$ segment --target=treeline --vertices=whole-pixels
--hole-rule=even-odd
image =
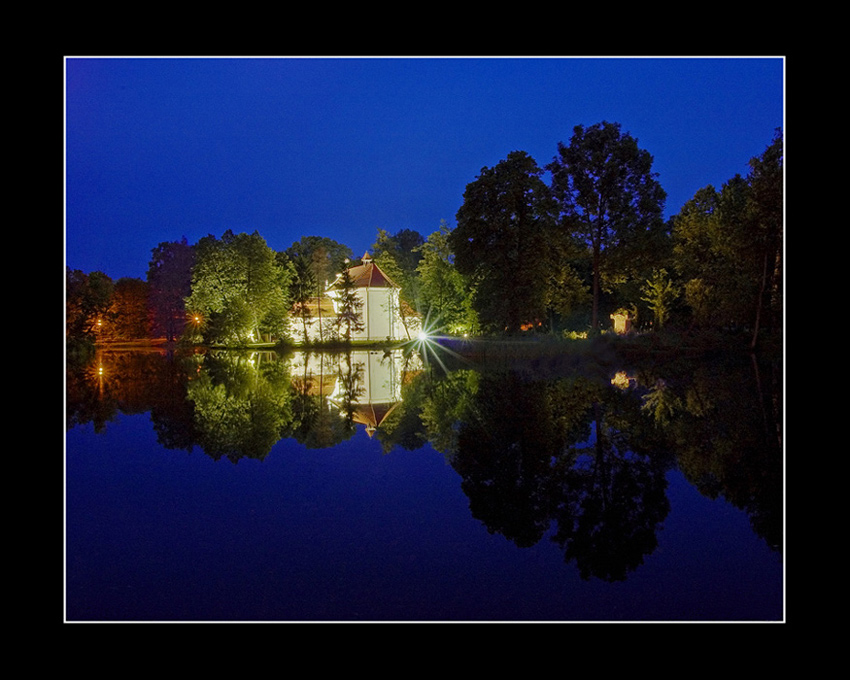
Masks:
[[[780,129],[761,155],[750,160],[748,176],[735,175],[718,189],[706,185],[669,221],[663,218],[666,195],[652,169],[652,156],[616,123],[603,122],[590,127],[576,126],[569,144],[559,143],[553,160],[542,168],[524,151],[514,151],[492,168],[485,167],[467,187],[452,230],[443,222],[427,237],[414,230],[378,231],[371,252],[376,262],[402,289],[402,315],[420,315],[428,329],[452,334],[565,333],[605,330],[615,312],[629,318],[632,328],[692,332],[703,330],[745,333],[754,347],[766,332],[782,329],[783,149]],[[210,235],[193,244],[183,241],[162,243],[153,249],[146,280],[122,278],[114,282],[102,273],[67,269],[66,332],[69,341],[102,342],[155,338],[236,345],[254,342],[303,339],[322,306],[318,304],[327,283],[356,260],[350,247],[323,236],[305,236],[283,251],[272,250],[260,235],[226,232],[220,238]],[[294,317],[304,333],[289,330]]]

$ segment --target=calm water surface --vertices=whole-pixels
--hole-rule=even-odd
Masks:
[[[105,352],[68,370],[66,473],[66,617],[68,621],[779,621],[783,619],[783,545],[782,447],[778,428],[779,380],[774,369],[745,359],[677,360],[658,365],[538,362],[523,367],[458,364],[446,373],[427,355],[397,351],[323,355],[224,352],[172,356],[153,352]]]

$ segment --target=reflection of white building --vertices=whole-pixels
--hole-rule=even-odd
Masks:
[[[405,341],[416,336],[421,325],[417,316],[412,310],[402,310],[399,295],[400,287],[382,271],[367,252],[362,259],[362,264],[348,268],[348,273],[361,304],[360,311],[364,329],[352,333],[351,340],[356,341]],[[342,274],[326,290],[324,297],[314,300],[308,305],[309,313],[307,337],[310,342],[333,339],[334,335],[341,291],[340,285]],[[292,337],[299,341],[304,339],[304,322],[294,314],[290,321]]]
[[[370,436],[402,399],[401,391],[405,373],[421,371],[421,362],[417,356],[405,358],[401,349],[395,350],[359,350],[348,353],[293,353],[291,371],[294,382],[304,383],[311,393],[325,395],[337,408],[344,408],[350,402],[354,421],[365,425]],[[348,377],[354,378],[351,382],[346,382]]]

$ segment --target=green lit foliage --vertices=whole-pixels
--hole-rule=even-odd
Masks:
[[[662,328],[669,319],[673,306],[679,295],[679,291],[664,269],[655,271],[650,279],[646,281],[643,290],[644,295],[641,299],[648,304],[650,310],[653,314],[655,323],[657,328]]]
[[[392,262],[394,267],[395,281],[402,287],[402,291],[408,291],[410,296],[406,298],[410,306],[414,306],[418,291],[417,268],[422,257],[420,250],[425,241],[424,236],[412,229],[402,229],[392,235],[383,229],[379,229],[376,241],[372,247],[372,255],[375,261],[389,276],[394,277],[384,266],[384,262]]]
[[[251,356],[229,353],[208,357],[204,371],[188,384],[188,398],[194,406],[194,424],[199,444],[206,454],[217,460],[224,457],[235,463],[243,457],[263,459],[292,424],[292,387],[287,365],[279,361],[261,362]]]
[[[295,263],[300,262],[301,269],[295,275],[305,283],[298,296],[303,300],[310,296],[306,286],[313,286],[312,296],[318,299],[324,295],[327,287],[348,265],[353,256],[351,249],[347,246],[327,237],[311,236],[303,236],[300,240],[293,243],[285,252],[291,262]],[[317,307],[318,313],[315,321],[318,325],[320,343],[331,339],[324,336],[325,328],[321,318],[321,308]],[[302,314],[302,332],[304,326]]]
[[[308,262],[316,285],[316,295],[322,295],[328,283],[333,281],[353,257],[351,249],[347,246],[327,237],[311,236],[304,236],[299,241],[295,242],[285,251],[287,255],[293,262],[301,258]]]
[[[229,229],[220,240],[211,235],[201,239],[196,246],[196,263],[193,271],[192,292],[187,301],[187,310],[202,317],[202,331],[205,341],[227,344],[239,344],[259,340],[262,334],[280,335],[284,334],[289,310],[289,286],[295,272],[289,262],[279,262],[274,252],[257,233],[234,235]]]
[[[351,341],[351,334],[363,331],[365,326],[362,316],[363,303],[350,276],[348,269],[344,269],[337,283],[338,288],[337,299],[337,315],[334,323],[337,336],[347,343]]]
[[[755,249],[761,261],[761,272],[753,337],[753,346],[757,343],[760,326],[777,329],[781,326],[783,305],[783,264],[782,260],[784,219],[784,199],[783,140],[781,130],[777,129],[771,143],[761,156],[751,159],[748,179],[751,191],[748,213],[756,235]]]
[[[402,229],[392,236],[386,230],[378,229],[377,239],[372,248],[372,255],[375,263],[400,287],[399,296],[399,314],[409,339],[412,318],[411,311],[421,309],[421,283],[419,279],[417,268],[421,259],[420,249],[424,241],[423,236],[414,230]]]
[[[420,303],[424,314],[429,320],[429,326],[444,330],[450,333],[473,333],[477,327],[477,319],[472,304],[472,297],[467,291],[464,279],[455,267],[449,241],[450,229],[443,220],[439,229],[430,235],[420,248],[422,256],[417,269],[420,281]]]
[[[751,329],[753,344],[757,341],[760,326],[779,327],[782,307],[782,237],[783,205],[782,134],[778,131],[763,155],[750,161],[751,171],[746,178],[737,175],[725,183],[719,192],[710,186],[700,189],[673,219],[674,265],[683,285],[686,302],[691,311],[693,324],[702,327]]]
[[[548,271],[546,275],[545,300],[550,319],[551,332],[555,332],[556,320],[565,321],[574,317],[591,302],[590,291],[584,279],[577,270],[577,248],[567,233],[556,231],[551,237],[547,254]]]
[[[292,314],[299,322],[302,342],[308,342],[310,337],[310,328],[316,320],[311,311],[311,301],[317,299],[317,286],[315,274],[307,257],[299,255],[292,260],[294,274],[290,286],[290,295],[292,302]],[[286,258],[286,254],[278,253],[278,259]]]

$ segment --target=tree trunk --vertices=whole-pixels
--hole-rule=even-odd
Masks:
[[[598,242],[594,242],[593,247],[593,291],[592,314],[592,329],[598,332],[599,324],[598,312],[599,292],[599,278],[600,274],[599,270],[600,254],[600,250]]]
[[[757,345],[760,328],[761,317],[764,295],[767,283],[768,257],[767,252],[765,252],[763,266],[762,280],[760,286],[756,308],[756,313],[752,340],[749,349],[754,350]]]

